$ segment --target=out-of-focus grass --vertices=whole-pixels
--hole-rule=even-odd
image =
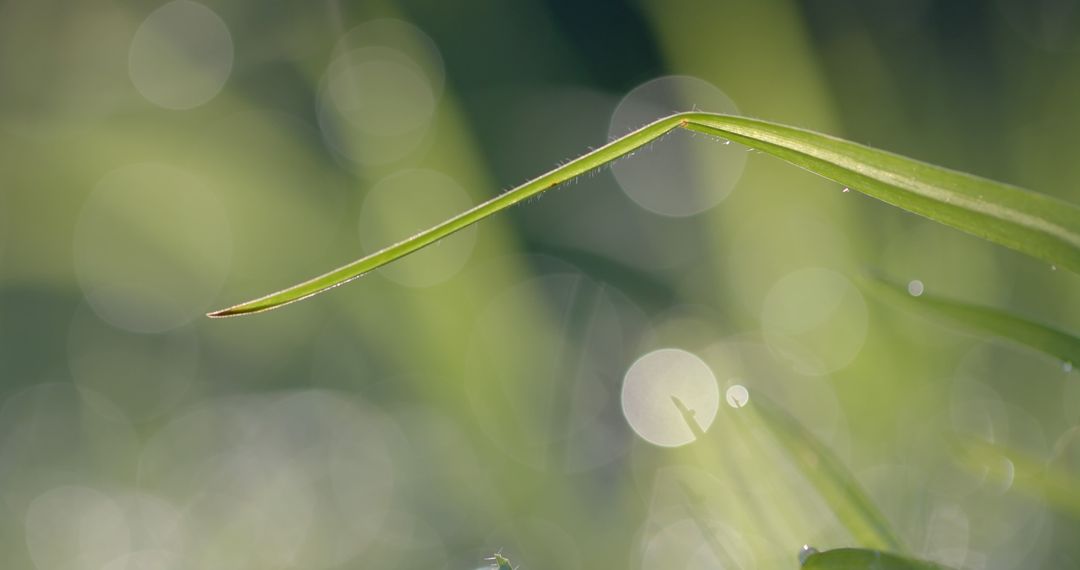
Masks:
[[[1061,360],[1064,371],[1071,372],[1075,362],[1080,362],[1080,338],[1040,323],[996,309],[942,298],[924,292],[922,282],[911,282],[906,289],[878,279],[868,278],[863,281],[866,287],[892,304],[915,313],[921,313],[943,322],[961,327],[978,335],[1004,338],[1039,351]]]
[[[903,553],[907,549],[893,529],[891,524],[867,496],[858,482],[828,448],[818,442],[810,432],[803,427],[781,408],[762,395],[756,398],[752,408],[761,416],[762,422],[789,455],[792,462],[796,463],[836,516],[850,531],[858,544],[871,548],[879,548]]]
[[[859,543],[753,412],[759,394],[772,400],[834,454],[891,524],[913,557],[956,568],[1071,567],[1079,555],[1071,499],[1037,486],[1043,464],[1067,481],[1076,474],[1064,436],[1080,422],[1080,394],[1060,358],[960,334],[880,303],[851,276],[873,267],[895,282],[923,281],[928,294],[1021,315],[1065,332],[1078,330],[1080,280],[1065,270],[892,208],[759,152],[678,132],[601,171],[419,254],[394,271],[379,271],[344,291],[259,318],[205,322],[205,311],[414,234],[463,205],[481,203],[593,142],[625,135],[627,109],[651,109],[633,125],[693,107],[777,120],[1028,187],[1076,204],[1080,82],[1069,26],[1045,30],[1039,3],[897,3],[703,2],[450,4],[413,1],[298,5],[216,1],[79,6],[48,0],[12,0],[0,12],[0,566],[41,570],[155,568],[477,568],[498,548],[522,570],[601,568],[795,567],[800,544],[828,550]],[[679,448],[663,448],[636,434],[619,399],[632,363],[666,347],[697,355],[711,373],[677,394],[700,422],[706,438]],[[445,182],[431,198],[392,191],[393,180],[422,175]],[[655,408],[664,431],[682,422],[665,393]],[[950,433],[993,445],[994,453],[966,454]],[[655,187],[623,187],[631,171],[657,174]],[[701,205],[680,218],[657,206]],[[718,99],[681,87],[709,85]],[[675,387],[674,374],[652,382]]]

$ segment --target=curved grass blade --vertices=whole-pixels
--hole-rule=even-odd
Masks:
[[[911,559],[882,551],[848,548],[843,548],[814,553],[808,556],[802,566],[803,570],[948,570],[946,567],[928,562]]]
[[[959,458],[973,473],[984,475],[990,470],[1008,470],[1003,474],[999,472],[994,475],[1008,477],[1011,481],[1011,487],[1034,500],[1042,502],[1071,517],[1080,520],[1080,476],[1053,459],[1045,460],[1019,449],[1013,449],[1001,444],[992,443],[971,438],[965,438],[958,441],[963,452]],[[1060,448],[1055,454],[1061,454]],[[1074,434],[1068,432],[1067,437]]]
[[[1066,370],[1072,369],[1074,364],[1080,364],[1080,338],[1040,323],[993,308],[954,301],[925,294],[914,296],[899,287],[876,278],[868,278],[861,280],[871,291],[892,304],[924,314],[930,317],[954,324],[976,333],[1004,338],[1044,353],[1061,360]]]
[[[280,291],[208,315],[214,318],[266,311],[311,296],[347,282],[446,237],[485,218],[623,156],[679,127],[728,139],[762,151],[898,207],[1080,273],[1080,207],[1019,188],[932,165],[823,134],[751,118],[696,112],[675,114],[652,123],[416,235],[335,270]]]
[[[797,465],[838,519],[861,544],[876,548],[883,548],[901,552],[906,550],[903,543],[883,514],[876,507],[851,473],[831,451],[782,408],[761,394],[757,394],[750,406],[756,411],[769,431]]]

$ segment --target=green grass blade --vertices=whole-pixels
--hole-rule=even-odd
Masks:
[[[329,272],[286,289],[208,315],[212,317],[227,317],[264,311],[311,296],[347,282],[446,237],[489,216],[619,158],[679,127],[718,136],[758,149],[888,203],[1074,271],[1080,272],[1080,207],[1043,195],[932,165],[815,132],[745,117],[693,112],[665,117],[401,242]]]
[[[842,548],[815,553],[808,556],[802,566],[803,570],[948,570],[946,567],[931,563],[907,558],[890,553],[873,550]]]
[[[797,465],[839,520],[861,545],[904,552],[906,548],[888,521],[872,502],[854,477],[826,446],[819,441],[794,418],[780,407],[761,394],[756,394],[750,405],[762,419],[764,425]]]
[[[746,118],[693,113],[687,128],[723,137],[766,152],[858,191],[898,207],[1076,272],[1080,272],[1080,207],[1054,198],[983,178],[940,167],[834,137],[797,128]]]
[[[1060,359],[1068,369],[1080,362],[1080,338],[1045,325],[989,307],[969,304],[924,294],[915,296],[895,285],[877,279],[869,278],[861,281],[870,291],[889,303],[962,327],[974,333],[1004,338]]]
[[[885,548],[896,551],[905,551],[903,543],[892,529],[890,523],[867,496],[853,476],[825,445],[820,442],[793,417],[760,392],[749,405],[758,415],[769,432],[788,453],[800,470],[815,488],[838,519],[862,545],[878,548]],[[673,403],[698,441],[704,440],[706,435],[686,405],[677,396],[671,396]],[[688,489],[687,496],[693,496]]]
[[[1019,449],[1011,449],[1003,445],[969,438],[958,440],[963,452],[959,457],[974,474],[985,475],[990,470],[1009,469],[1011,473],[996,472],[995,475],[1009,477],[1012,483],[1011,488],[1037,501],[1043,502],[1071,518],[1080,520],[1080,475],[1061,464],[1058,454],[1063,453],[1061,449],[1056,450],[1055,457],[1046,460]],[[1066,435],[1073,438],[1076,431]],[[1007,459],[1009,463],[1003,463],[1002,459]]]

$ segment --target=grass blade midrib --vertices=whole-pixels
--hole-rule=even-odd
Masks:
[[[1080,273],[1080,208],[1057,198],[959,171],[938,166],[816,132],[738,117],[724,117],[721,124],[689,125],[689,129],[727,138],[768,153],[890,204],[1023,252],[1028,245],[1024,240],[1011,239],[987,225],[981,232],[979,228],[965,228],[959,217],[927,210],[940,209],[957,213],[972,212],[986,217],[997,223],[1016,224],[1033,233],[1054,236],[1073,254],[1065,259],[1049,259]],[[903,162],[903,167],[889,168],[884,164],[874,165],[871,160],[853,161],[848,154],[868,153],[879,161]],[[947,177],[948,184],[931,185],[920,181],[920,177]],[[876,185],[885,185],[903,189],[907,195],[878,191]],[[798,140],[796,136],[813,138],[822,144],[808,145]],[[904,168],[921,169],[919,175],[900,175]],[[1039,209],[1039,216],[1022,212],[1017,206]],[[827,150],[830,145],[844,147],[848,153]],[[717,118],[707,115],[701,121],[712,123]],[[731,125],[732,121],[746,122],[751,126]]]

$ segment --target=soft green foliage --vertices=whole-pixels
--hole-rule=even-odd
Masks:
[[[757,412],[764,424],[808,480],[818,491],[837,518],[861,544],[872,547],[903,551],[904,547],[888,521],[872,503],[857,481],[838,459],[799,422],[762,394],[757,394],[749,407]],[[717,559],[731,561],[730,556],[715,539],[702,515],[702,500],[687,485],[682,486],[688,504],[688,509]],[[673,403],[698,442],[705,441],[707,436],[695,419],[691,410],[677,396],[672,396]],[[736,418],[736,425],[740,424],[740,418]]]
[[[1068,367],[1080,362],[1080,338],[1040,323],[990,307],[985,307],[942,298],[927,294],[911,295],[895,285],[876,279],[865,279],[864,283],[868,289],[899,308],[923,314],[947,323],[960,326],[976,334],[1005,338],[1059,359]]]
[[[1080,435],[1080,428],[1074,426],[1062,436],[1049,459],[1043,459],[1023,450],[969,438],[959,441],[961,459],[973,473],[982,476],[1006,477],[1012,479],[1014,488],[1035,500],[1042,501],[1075,518],[1080,518],[1080,476],[1067,466],[1068,451]]]
[[[1075,271],[1080,271],[1080,208],[1056,199],[967,174],[961,173],[815,132],[745,117],[693,112],[673,115],[656,121],[412,237],[335,270],[283,290],[232,307],[210,313],[210,317],[226,317],[269,310],[311,296],[347,282],[438,241],[522,201],[622,157],[679,127],[728,139],[775,156],[898,207]]]
[[[947,570],[946,567],[922,561],[907,558],[894,554],[874,550],[842,548],[811,554],[805,561],[802,568],[806,570]]]
[[[854,537],[864,546],[900,551],[906,550],[902,542],[887,520],[869,498],[856,479],[825,445],[820,442],[803,426],[789,414],[762,394],[757,394],[751,407],[759,413],[765,425],[833,511],[840,522],[845,525]]]
[[[765,395],[758,393],[748,408],[755,410],[765,426],[808,480],[820,494],[837,518],[862,545],[902,552],[906,550],[902,542],[887,520],[869,498],[856,479],[825,445],[816,439],[809,430]],[[672,396],[672,401],[697,441],[705,440],[706,434],[694,418],[690,409],[677,396]],[[699,511],[703,509],[699,505],[691,505],[692,516],[701,528],[706,528]],[[709,543],[717,559],[730,558],[720,545]],[[687,498],[695,499],[694,494],[689,488],[684,487]],[[742,422],[736,416],[736,425]],[[706,530],[702,536],[711,536]]]
[[[653,0],[576,4],[526,0],[461,7],[447,2],[73,2],[9,0],[0,19],[0,499],[0,567],[125,569],[410,568],[469,570],[797,568],[799,546],[869,548],[961,569],[1067,568],[1080,558],[1080,374],[1064,365],[1067,345],[1012,320],[934,308],[938,300],[991,308],[1073,335],[1080,333],[1080,276],[1060,260],[1080,198],[1080,29],[1046,24],[1047,2],[840,2]],[[667,114],[692,108],[734,116],[698,114],[629,155],[575,178],[566,168],[524,201],[374,272],[339,294],[260,318],[202,320],[208,311],[274,291],[398,242]],[[691,390],[662,366],[646,376],[655,391],[621,401],[631,363],[664,349],[680,349],[705,363]],[[739,116],[795,125],[1044,192],[1059,202],[816,135]],[[889,306],[855,277],[870,268],[900,283]],[[680,448],[657,444],[654,430],[678,432]],[[858,556],[828,553],[814,564],[858,562]],[[922,298],[903,292],[912,279],[927,284]],[[641,414],[656,412],[663,426],[641,426]]]

